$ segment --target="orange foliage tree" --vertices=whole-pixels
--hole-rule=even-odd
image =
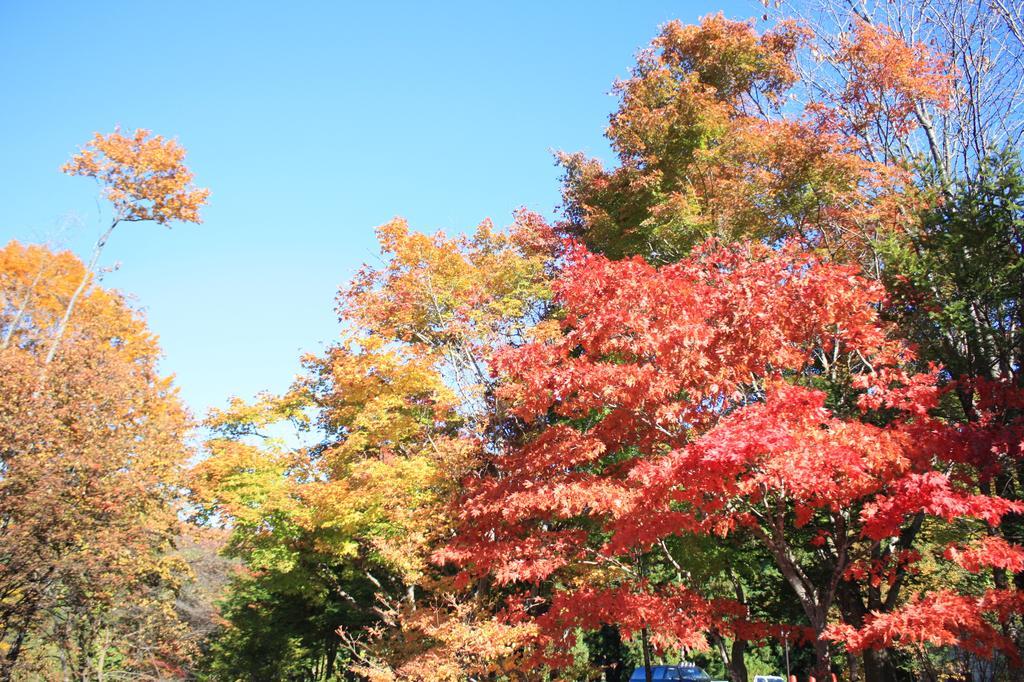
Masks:
[[[101,678],[115,663],[121,670],[154,673],[173,670],[187,661],[188,645],[173,609],[174,596],[185,574],[184,566],[172,556],[172,539],[179,529],[174,500],[189,449],[184,443],[190,421],[169,380],[157,372],[158,345],[142,319],[117,292],[101,288],[81,261],[71,254],[12,242],[0,251],[0,432],[0,653],[0,679],[29,675],[54,676],[54,653],[63,660],[65,673],[75,679]],[[47,352],[75,291],[79,292],[77,312],[68,325],[62,351],[47,365]]]
[[[175,142],[140,129],[131,135],[98,135],[64,166],[65,173],[96,178],[112,208],[111,222],[98,240],[88,265],[71,254],[12,242],[0,252],[0,362],[3,366],[0,429],[3,475],[0,488],[2,574],[0,588],[2,662],[0,679],[10,679],[14,671],[51,676],[55,649],[66,674],[75,679],[102,678],[112,665],[141,674],[168,674],[187,661],[190,645],[174,610],[174,596],[188,570],[172,550],[172,538],[179,530],[175,502],[189,448],[184,444],[190,421],[170,382],[157,371],[159,348],[140,317],[119,294],[98,285],[96,268],[104,245],[117,224],[149,220],[166,225],[174,221],[196,222],[209,191],[192,186],[192,174],[183,162],[186,151]]]
[[[879,237],[907,226],[928,196],[914,182],[913,159],[875,153],[863,129],[881,120],[906,139],[917,123],[911,114],[913,102],[944,102],[950,93],[941,56],[922,46],[907,46],[883,29],[864,28],[833,57],[848,76],[848,88],[830,99],[816,98],[797,106],[793,101],[804,85],[796,66],[799,54],[813,48],[810,31],[802,24],[783,20],[775,29],[759,35],[750,22],[730,21],[717,14],[689,27],[671,21],[640,57],[631,77],[616,84],[620,102],[606,133],[619,160],[612,170],[580,154],[559,155],[565,170],[563,192],[568,218],[565,228],[593,249],[615,258],[639,253],[660,262],[675,260],[709,237],[727,240],[746,238],[773,240],[795,235],[813,246],[825,246],[836,257],[861,259],[876,276],[880,265],[873,246]],[[892,64],[894,45],[903,46],[897,65]],[[854,107],[861,112],[860,123],[852,124]]]
[[[164,226],[176,221],[201,223],[199,212],[209,196],[209,190],[192,186],[193,173],[184,165],[185,150],[178,143],[140,128],[130,136],[123,135],[118,131],[105,135],[97,133],[84,149],[63,166],[63,173],[95,178],[102,187],[104,196],[112,206],[112,221],[96,242],[92,256],[77,287],[72,294],[50,343],[45,359],[46,366],[51,363],[65,334],[78,299],[93,276],[102,251],[114,229],[122,222],[153,221]]]

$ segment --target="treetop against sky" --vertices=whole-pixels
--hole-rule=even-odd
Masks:
[[[560,200],[552,151],[561,149],[610,158],[603,132],[614,103],[609,84],[628,75],[635,53],[661,24],[676,17],[688,22],[721,9],[733,19],[761,14],[757,2],[618,2],[388,4],[315,2],[289,8],[275,3],[248,4],[245,13],[227,5],[188,2],[165,6],[130,3],[4,3],[0,8],[0,60],[19,67],[2,70],[0,88],[15,105],[0,110],[0,143],[5,161],[0,171],[0,241],[49,242],[87,256],[107,221],[93,185],[58,172],[73,150],[97,131],[149,129],[182,142],[199,185],[213,189],[201,226],[120,231],[103,252],[104,283],[136,296],[165,351],[164,370],[175,373],[188,405],[200,414],[232,394],[249,395],[266,388],[281,390],[290,382],[302,351],[317,351],[339,333],[332,304],[337,288],[378,251],[372,229],[400,215],[421,230],[469,231],[486,217],[506,226],[520,205],[550,215]],[[101,35],[146,36],[114,51]]]

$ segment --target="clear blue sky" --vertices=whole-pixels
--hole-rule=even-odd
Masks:
[[[721,10],[734,19],[758,14],[758,3],[743,0],[708,2],[294,2],[0,2],[0,242],[56,240],[86,255],[99,230],[95,184],[59,174],[61,163],[96,131],[142,127],[180,139],[199,183],[213,192],[202,226],[179,225],[169,230],[145,223],[119,227],[105,253],[104,264],[122,263],[104,282],[133,295],[163,343],[165,371],[175,373],[185,399],[198,414],[232,396],[285,388],[297,371],[301,352],[317,350],[338,335],[333,300],[337,287],[376,252],[372,228],[400,214],[421,230],[463,231],[488,216],[503,226],[518,205],[552,215],[559,200],[551,149],[579,150],[607,159],[602,132],[615,101],[608,93],[614,78],[627,75],[635,54],[669,18],[693,19]]]

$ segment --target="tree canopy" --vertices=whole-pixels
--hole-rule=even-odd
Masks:
[[[694,25],[667,22],[613,91],[618,100],[606,131],[613,163],[560,151],[563,205],[558,217],[518,211],[504,230],[488,220],[457,234],[417,232],[401,217],[376,228],[381,256],[338,287],[338,339],[302,359],[302,371],[284,392],[233,398],[195,423],[159,366],[159,346],[136,307],[101,281],[103,246],[122,222],[198,223],[210,192],[195,186],[180,143],[148,132],[97,134],[63,169],[98,181],[110,217],[88,263],[67,252],[12,241],[0,251],[0,679],[403,680],[626,680],[633,667],[686,658],[736,682],[781,670],[854,680],[1024,679],[1024,306],[1024,167],[1019,153],[1022,13],[1002,1],[821,3],[773,6],[770,28],[712,13]]]

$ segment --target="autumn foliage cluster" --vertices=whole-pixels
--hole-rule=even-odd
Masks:
[[[691,659],[735,682],[781,670],[853,680],[1024,679],[1024,306],[1024,173],[1015,145],[1021,131],[1016,91],[962,50],[993,54],[1021,76],[1018,14],[979,11],[966,34],[962,5],[926,4],[951,20],[925,24],[915,5],[822,3],[821,14],[782,17],[766,29],[713,14],[697,24],[667,23],[615,91],[619,102],[606,131],[615,163],[561,152],[563,211],[555,221],[521,210],[506,230],[486,221],[464,234],[418,234],[399,218],[377,229],[382,261],[359,271],[337,294],[341,336],[322,353],[303,358],[304,372],[286,392],[232,400],[205,417],[201,452],[189,467],[191,421],[156,366],[156,341],[122,296],[99,285],[98,259],[115,226],[130,222],[196,222],[209,193],[194,186],[179,144],[148,133],[98,135],[64,169],[100,181],[112,216],[89,265],[66,253],[13,243],[0,252],[0,515],[0,680],[30,669],[100,680],[107,669],[166,678],[363,680],[623,680],[643,662]],[[217,615],[200,634],[187,598],[198,573],[217,573]],[[197,542],[216,543],[235,568],[182,553]]]
[[[158,342],[123,296],[100,285],[95,256],[89,267],[69,252],[11,242],[0,253],[0,591],[0,679],[102,679],[112,669],[159,676],[181,673],[196,645],[174,602],[189,574],[187,563],[175,550],[175,541],[184,534],[177,514],[185,464],[192,454],[186,440],[192,423],[169,378],[158,373]],[[97,255],[118,220],[195,221],[206,191],[191,190],[180,146],[140,130],[132,143],[118,133],[98,137],[68,164],[68,172],[98,176],[121,189],[109,190],[118,212],[95,251]],[[141,179],[159,173],[160,181]]]

